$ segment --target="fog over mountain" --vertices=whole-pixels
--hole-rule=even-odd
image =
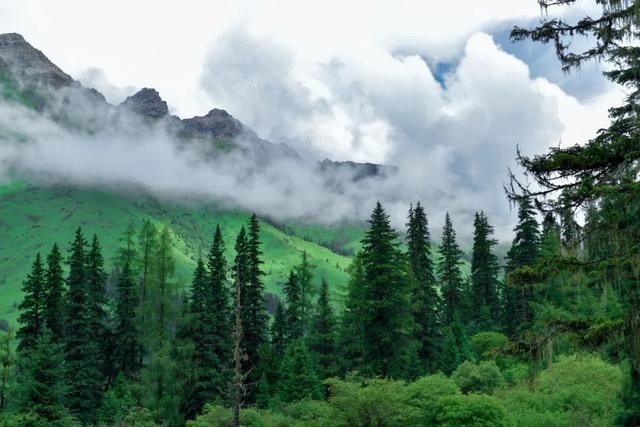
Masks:
[[[468,41],[459,65],[440,82],[420,55],[374,55],[377,73],[370,63],[346,63],[337,58],[312,69],[301,79],[289,50],[274,41],[260,40],[243,31],[226,33],[210,48],[201,78],[205,93],[229,111],[214,109],[203,115],[184,120],[171,114],[172,109],[155,89],[143,88],[114,106],[98,90],[81,85],[16,34],[0,35],[0,69],[22,89],[35,92],[35,111],[11,102],[0,105],[0,178],[21,177],[42,183],[67,182],[115,187],[142,186],[162,197],[183,198],[203,197],[233,207],[241,207],[281,220],[302,219],[325,223],[365,219],[377,199],[384,202],[398,227],[403,225],[408,204],[420,199],[426,206],[434,227],[439,227],[446,210],[450,212],[462,235],[469,235],[474,210],[484,209],[492,219],[501,238],[509,234],[513,220],[500,189],[506,179],[506,169],[513,165],[517,147],[530,154],[565,137],[578,139],[586,128],[575,134],[571,113],[592,111],[543,78],[531,79],[527,65],[501,50],[487,34],[475,34]],[[591,129],[604,124],[602,114],[593,108]]]

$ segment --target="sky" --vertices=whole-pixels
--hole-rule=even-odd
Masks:
[[[608,123],[607,109],[621,100],[625,93],[600,76],[607,64],[591,64],[578,73],[564,74],[550,46],[510,42],[508,35],[513,25],[536,25],[542,13],[536,0],[464,0],[444,2],[418,0],[366,1],[233,0],[129,1],[90,2],[79,0],[3,0],[0,4],[0,31],[18,32],[74,78],[101,91],[110,102],[117,103],[144,86],[156,88],[174,113],[184,118],[203,114],[215,107],[224,108],[269,141],[286,142],[307,158],[385,163],[400,166],[403,178],[394,190],[404,193],[408,201],[419,197],[437,216],[448,210],[469,212],[484,208],[500,229],[509,230],[515,220],[502,191],[507,169],[513,166],[517,146],[526,154],[540,153],[555,145],[571,145],[584,142]],[[591,0],[582,0],[573,8],[552,11],[570,20],[595,10]],[[576,40],[578,47],[589,41]]]

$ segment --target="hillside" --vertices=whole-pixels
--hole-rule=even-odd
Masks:
[[[64,248],[70,239],[75,228],[81,226],[87,235],[98,234],[104,247],[105,258],[109,269],[117,247],[119,238],[130,223],[139,226],[146,218],[158,225],[169,225],[174,239],[174,248],[177,261],[177,280],[182,287],[189,283],[195,260],[200,252],[206,252],[217,223],[222,227],[229,260],[234,256],[233,247],[235,236],[248,217],[248,212],[220,210],[213,205],[198,203],[177,203],[160,201],[142,193],[125,195],[102,190],[65,187],[45,188],[19,183],[0,187],[0,317],[13,322],[17,315],[16,303],[21,299],[21,284],[37,251],[47,253],[55,241]],[[306,250],[315,268],[315,279],[318,283],[323,277],[331,284],[335,296],[341,295],[347,280],[346,269],[350,263],[349,258],[335,253],[319,244],[308,241],[263,222],[262,233],[267,292],[280,295],[281,284],[289,270],[299,262],[302,252]],[[357,237],[360,228],[350,228],[350,236]],[[299,226],[297,230],[302,234],[305,227]]]

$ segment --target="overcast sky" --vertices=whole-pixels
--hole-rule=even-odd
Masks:
[[[542,13],[536,0],[463,0],[444,2],[417,0],[310,1],[290,0],[256,1],[184,0],[178,1],[122,0],[91,2],[84,0],[1,0],[0,5],[0,30],[20,33],[70,75],[102,91],[115,104],[142,87],[156,87],[175,114],[184,117],[203,114],[214,107],[224,108],[267,139],[288,143],[308,157],[393,163],[405,169],[409,196],[442,193],[454,208],[483,209],[498,217],[498,226],[512,223],[502,190],[507,168],[512,166],[517,145],[528,154],[543,152],[551,145],[581,143],[607,124],[607,108],[617,103],[624,94],[601,76],[603,64],[592,64],[577,74],[563,74],[551,47],[529,43],[511,44],[507,35],[514,24],[535,25]],[[584,0],[571,12],[559,10],[569,19],[593,8],[592,2]]]

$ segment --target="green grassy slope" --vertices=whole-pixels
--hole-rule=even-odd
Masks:
[[[162,202],[143,194],[120,195],[105,191],[65,187],[47,188],[29,186],[25,184],[0,185],[0,317],[14,322],[17,314],[16,304],[20,299],[21,284],[37,251],[46,254],[55,241],[65,249],[75,228],[81,225],[87,236],[97,233],[103,245],[107,266],[111,266],[120,237],[129,224],[140,225],[145,218],[160,226],[166,224],[172,232],[177,263],[177,279],[184,286],[188,285],[195,260],[199,253],[206,253],[217,223],[222,227],[229,259],[233,258],[233,246],[236,234],[248,218],[248,212],[220,210],[211,205]],[[315,279],[319,282],[323,276],[328,280],[337,296],[342,293],[347,281],[346,269],[350,259],[315,243],[290,235],[263,221],[262,233],[265,279],[267,292],[281,295],[281,285],[290,269],[299,263],[302,251],[307,251],[315,268]]]

